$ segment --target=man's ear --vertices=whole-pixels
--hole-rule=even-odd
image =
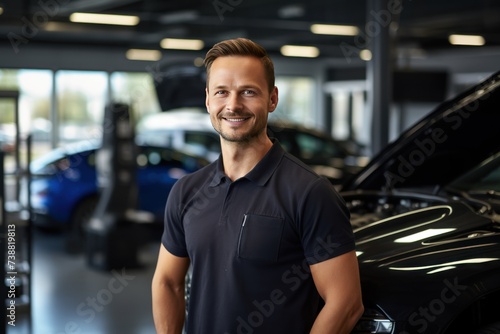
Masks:
[[[208,88],[205,88],[206,97],[205,100],[206,109],[208,113],[210,113],[209,108],[209,101],[208,97],[209,95]]]
[[[278,103],[278,88],[275,86],[272,91],[270,95],[269,108],[269,112],[273,112],[277,107]]]

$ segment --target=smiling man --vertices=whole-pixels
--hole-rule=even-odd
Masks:
[[[170,193],[165,209],[165,226],[156,269],[152,284],[153,314],[157,333],[180,333],[184,325],[188,334],[292,333],[349,333],[363,312],[357,260],[355,255],[353,234],[345,204],[328,181],[318,176],[308,167],[282,149],[278,141],[268,137],[266,130],[268,115],[275,110],[278,102],[278,90],[274,83],[274,66],[266,51],[259,45],[247,39],[239,38],[218,43],[206,54],[205,63],[207,71],[206,104],[213,126],[221,137],[221,156],[212,164],[179,180]],[[187,319],[185,319],[184,280],[190,264],[193,268]]]

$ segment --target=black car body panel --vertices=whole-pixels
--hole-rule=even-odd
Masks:
[[[397,333],[403,330],[409,333],[441,333],[460,314],[487,294],[499,293],[500,283],[500,221],[486,215],[478,214],[474,208],[461,201],[447,198],[404,193],[385,195],[350,193],[343,196],[348,203],[355,201],[380,208],[376,214],[380,219],[371,216],[370,223],[362,219],[365,215],[356,213],[364,210],[360,204],[352,211],[354,227],[365,307],[379,309],[387,315],[395,322]],[[391,203],[412,202],[412,207],[421,206],[420,208],[397,214],[383,213]],[[420,236],[429,231],[435,234],[413,242],[407,238]],[[379,203],[380,198],[384,198],[384,204]]]
[[[455,98],[442,104],[381,151],[356,177],[343,185],[341,194],[349,207],[356,241],[364,304],[367,311],[353,333],[473,333],[483,326],[498,326],[500,297],[500,169],[500,72]]]

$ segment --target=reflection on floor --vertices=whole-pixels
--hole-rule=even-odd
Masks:
[[[64,251],[64,243],[61,235],[34,230],[33,237],[32,290],[33,294],[31,332],[27,314],[20,306],[17,311],[15,327],[7,326],[7,334],[89,334],[148,334],[155,333],[151,313],[151,281],[156,261],[159,243],[153,242],[142,248],[140,254],[140,260],[143,267],[139,269],[124,268],[120,270],[106,271],[90,268],[86,263],[85,254],[71,255]]]

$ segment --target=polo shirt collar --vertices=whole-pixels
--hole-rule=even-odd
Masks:
[[[262,187],[269,179],[275,171],[284,154],[284,151],[277,139],[272,139],[273,144],[271,148],[257,165],[248,173],[244,177]],[[216,167],[215,174],[210,184],[211,188],[217,186],[223,182],[223,179],[227,178],[224,172],[223,167],[223,162],[221,154],[216,162]]]

